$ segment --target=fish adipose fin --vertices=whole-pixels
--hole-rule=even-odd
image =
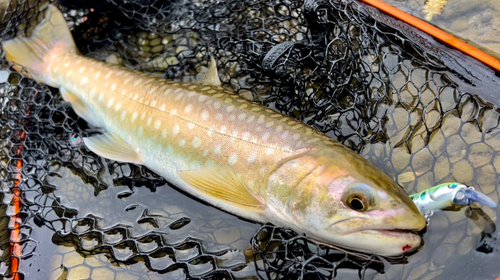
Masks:
[[[2,44],[8,60],[25,67],[28,71],[31,77],[36,80],[54,87],[59,87],[51,76],[50,63],[54,62],[57,63],[57,57],[64,53],[70,52],[79,53],[71,35],[70,31],[64,18],[60,11],[55,6],[51,5],[47,9],[44,20],[37,27],[30,38],[17,38],[7,41]]]
[[[218,73],[216,60],[211,55],[210,60],[208,67],[208,70],[200,81],[197,81],[201,84],[206,85],[217,86],[221,86],[222,84],[219,77]]]
[[[128,162],[138,164],[143,164],[143,163],[136,151],[118,136],[113,133],[107,133],[85,138],[83,138],[84,143],[90,150],[99,155],[106,158],[122,162]]]
[[[178,171],[178,174],[182,180],[204,194],[209,196],[217,200],[231,203],[247,210],[258,212],[264,210],[263,204],[253,196],[241,182],[230,168],[218,167],[219,168],[212,167],[194,170],[188,170]]]
[[[72,107],[77,114],[77,115],[81,117],[90,124],[95,127],[99,127],[101,126],[97,120],[95,119],[96,115],[92,113],[92,112],[82,100],[77,96],[66,90],[65,88],[61,87],[60,90],[62,96],[65,101],[70,103]]]

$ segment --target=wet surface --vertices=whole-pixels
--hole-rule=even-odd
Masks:
[[[382,0],[416,17],[429,22],[447,32],[455,36],[493,56],[500,60],[500,16],[500,2],[493,0],[430,0],[426,1],[422,0]]]
[[[261,225],[246,222],[178,192],[164,181],[143,168],[101,159],[84,148],[78,140],[79,136],[95,133],[67,107],[57,95],[11,71],[0,89],[1,114],[23,119],[4,122],[2,144],[3,152],[0,163],[5,212],[11,216],[8,175],[19,141],[17,131],[27,131],[24,175],[30,179],[25,181],[26,220],[24,250],[20,269],[27,279],[38,277],[46,279],[183,279],[190,277],[229,279],[286,278],[288,272],[299,276],[304,270],[315,278],[336,274],[342,279],[390,279],[493,279],[500,276],[500,256],[497,230],[499,209],[484,208],[435,213],[424,237],[425,245],[418,252],[395,264],[370,256],[348,259],[345,253],[326,249],[287,231],[276,230],[275,243],[268,242],[273,227],[259,229]],[[236,63],[230,51],[218,51],[221,75],[226,87],[248,98],[254,98],[277,110],[301,118],[359,152],[400,183],[408,193],[415,193],[444,182],[453,181],[469,184],[499,203],[500,145],[500,104],[485,102],[481,97],[489,94],[461,80],[456,74],[401,51],[397,45],[387,46],[385,40],[375,54],[362,54],[363,66],[371,69],[364,78],[369,81],[370,94],[353,96],[339,91],[340,98],[323,99],[314,80],[305,87],[300,79],[316,73],[305,67],[293,78],[307,90],[294,92],[301,98],[298,106],[262,73]],[[116,48],[98,48],[89,55],[109,62],[168,76],[172,79],[192,81],[204,71],[206,50],[197,48],[202,42],[199,34],[188,32],[161,34],[134,29],[117,38]],[[280,52],[269,67],[270,76],[288,67],[300,65],[292,54],[284,62],[278,58],[299,47],[292,45]],[[293,30],[290,39],[304,40],[303,17],[269,27],[270,33],[286,28]],[[275,9],[281,17],[294,14],[280,4]],[[0,244],[3,255],[9,255],[7,242]],[[0,235],[9,236],[6,220]],[[5,275],[8,268],[4,260],[0,271]],[[250,28],[253,37],[265,36]],[[307,65],[313,59],[309,56],[301,61]],[[281,34],[272,38],[279,43],[283,40]],[[279,268],[273,272],[268,263],[276,264]],[[290,80],[281,87],[287,92]],[[327,55],[333,56],[335,43]],[[266,61],[264,53],[256,61]],[[353,35],[361,31],[350,28]]]

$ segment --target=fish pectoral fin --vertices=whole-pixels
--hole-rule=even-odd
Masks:
[[[118,136],[116,134],[108,132],[103,134],[98,135],[86,138],[83,138],[85,145],[92,151],[102,157],[122,162],[128,162],[137,164],[141,164],[143,163],[136,151],[129,145]]]
[[[61,86],[60,91],[64,100],[72,105],[72,107],[77,114],[79,116],[89,123],[90,124],[95,127],[99,127],[101,126],[98,121],[97,121],[95,116],[84,102],[82,99],[81,99],[76,95],[66,90],[66,89],[62,87]]]
[[[198,81],[199,84],[215,86],[221,86],[222,84],[219,77],[217,68],[217,64],[213,56],[212,57],[211,55],[210,60],[208,67],[208,71],[207,71],[202,79]]]
[[[231,169],[226,167],[220,167],[218,168],[213,167],[194,170],[186,170],[178,171],[178,174],[182,180],[197,190],[210,197],[220,201],[228,202],[251,211],[258,212],[264,210],[264,205],[252,195],[241,181],[237,177]]]

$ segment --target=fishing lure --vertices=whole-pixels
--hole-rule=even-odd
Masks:
[[[431,216],[434,211],[438,211],[455,206],[465,206],[475,202],[477,202],[493,208],[498,206],[495,202],[487,196],[477,191],[472,187],[454,182],[452,183],[444,183],[410,196],[421,212],[426,217]]]

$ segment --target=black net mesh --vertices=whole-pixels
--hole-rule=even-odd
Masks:
[[[58,7],[64,12],[80,51],[85,55],[177,81],[194,81],[199,78],[211,54],[216,58],[223,86],[245,98],[254,100],[307,123],[363,155],[399,182],[409,194],[446,181],[469,183],[498,202],[498,173],[500,167],[499,115],[497,91],[500,81],[493,71],[406,25],[356,1],[233,0],[229,1],[61,0]],[[244,222],[178,193],[163,179],[143,167],[102,159],[80,144],[80,138],[97,132],[76,115],[55,90],[29,79],[9,66],[2,52],[0,62],[0,157],[1,211],[0,274],[6,278],[97,279],[333,279],[465,279],[492,279],[500,274],[492,265],[500,258],[495,224],[497,212],[489,209],[434,215],[424,241],[429,244],[408,259],[389,260],[364,254],[352,254],[319,245],[289,230]],[[0,6],[5,15],[1,23],[0,42],[31,32],[43,16],[48,1],[18,0]],[[15,192],[20,191],[20,212],[15,214]],[[20,228],[20,239],[9,243],[16,228]],[[20,272],[12,274],[11,269],[18,259]],[[20,252],[12,252],[13,243],[20,245]]]

